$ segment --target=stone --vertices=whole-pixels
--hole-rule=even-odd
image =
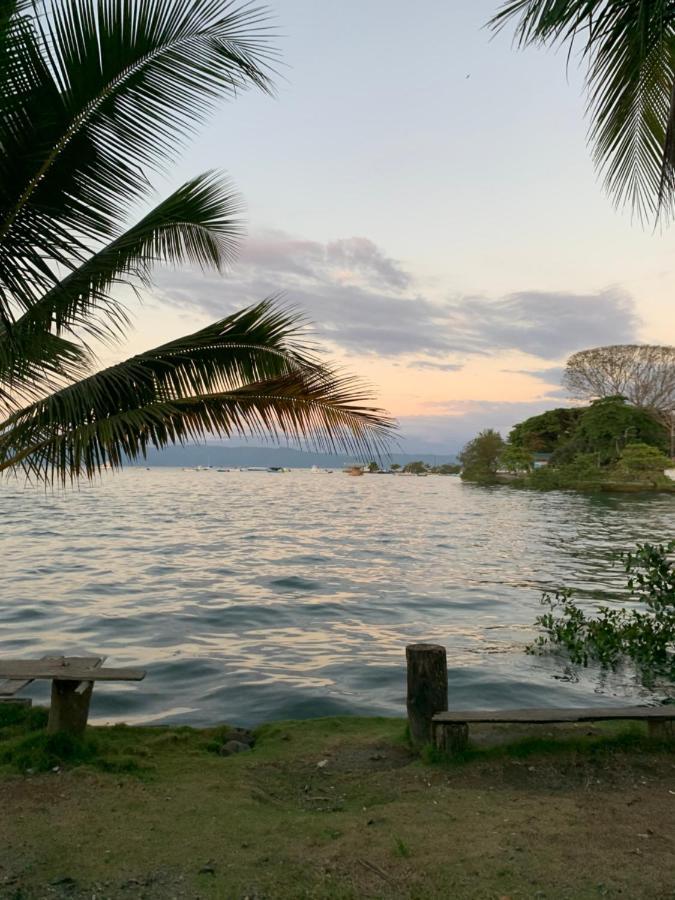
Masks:
[[[255,745],[255,739],[251,731],[241,728],[230,728],[222,735],[223,744],[233,741],[244,743],[250,746]]]
[[[246,743],[236,740],[229,740],[220,748],[220,755],[227,756],[243,752],[250,751],[251,747]]]

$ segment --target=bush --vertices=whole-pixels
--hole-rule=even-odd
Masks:
[[[614,669],[627,660],[633,662],[644,684],[652,684],[658,676],[675,680],[675,569],[672,558],[675,546],[674,540],[666,545],[639,544],[635,552],[618,554],[627,575],[627,599],[640,604],[639,608],[630,610],[600,606],[594,616],[589,616],[573,601],[571,589],[563,589],[554,594],[544,593],[541,603],[549,607],[549,611],[536,619],[536,624],[545,632],[528,648],[529,652],[543,653],[551,649],[565,652],[573,663],[586,666],[593,660],[605,667]]]

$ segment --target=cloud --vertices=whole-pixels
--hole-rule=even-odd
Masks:
[[[502,372],[513,374],[521,374],[541,381],[549,385],[561,385],[565,367],[555,366],[550,368],[532,370],[518,369],[503,369]]]
[[[416,360],[408,364],[408,368],[428,370],[453,371],[458,371],[463,368],[463,364],[459,363],[448,363],[436,362],[425,360]]]
[[[233,271],[226,278],[191,270],[162,275],[159,286],[165,301],[183,308],[198,308],[217,318],[283,290],[288,302],[305,312],[316,327],[317,336],[350,353],[388,357],[432,357],[412,363],[419,368],[453,371],[471,356],[517,351],[553,362],[581,348],[602,344],[633,342],[639,322],[630,296],[614,288],[591,294],[525,291],[494,299],[479,296],[432,300],[414,290],[414,280],[399,261],[391,258],[366,237],[351,237],[326,243],[298,239],[278,231],[267,231],[249,238]]]

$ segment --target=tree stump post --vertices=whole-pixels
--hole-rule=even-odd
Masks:
[[[440,645],[420,643],[406,646],[407,676],[407,713],[411,740],[414,746],[419,748],[433,741],[432,718],[438,712],[446,711],[448,707],[448,683],[446,649]]]
[[[49,733],[64,732],[76,737],[81,737],[84,733],[87,722],[91,697],[93,690],[93,682],[80,682],[69,680],[52,679],[51,702],[47,729]]]

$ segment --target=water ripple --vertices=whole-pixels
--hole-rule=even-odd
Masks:
[[[149,674],[144,683],[97,685],[93,713],[100,720],[206,723],[227,720],[249,724],[273,718],[349,713],[403,714],[405,683],[403,648],[414,640],[438,641],[448,647],[451,701],[455,707],[599,704],[642,696],[630,679],[587,670],[578,681],[564,679],[556,661],[524,655],[542,590],[569,584],[589,600],[604,599],[623,582],[620,571],[607,563],[613,552],[641,540],[663,540],[675,533],[675,501],[672,496],[541,494],[463,485],[455,478],[420,479],[316,477],[305,471],[280,476],[136,468],[68,494],[0,483],[3,575],[0,599],[0,636],[3,656],[106,653],[113,664],[146,666]],[[47,699],[48,685],[30,688],[36,699]]]

